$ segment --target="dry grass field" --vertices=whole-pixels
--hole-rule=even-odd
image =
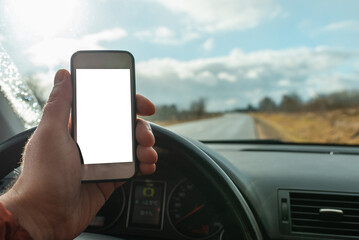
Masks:
[[[278,139],[284,141],[296,142],[319,143],[350,144],[359,144],[359,108],[351,108],[347,109],[341,109],[328,111],[316,112],[281,113],[252,113],[256,123],[257,133],[260,139]]]

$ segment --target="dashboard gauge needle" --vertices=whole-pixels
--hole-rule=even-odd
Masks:
[[[176,221],[175,225],[179,224],[181,222],[198,211],[204,207],[206,205],[204,204],[203,204],[199,206],[194,209],[187,214]]]

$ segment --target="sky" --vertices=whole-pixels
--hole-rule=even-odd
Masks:
[[[77,50],[127,50],[133,53],[136,63],[137,92],[147,96],[156,104],[175,104],[184,108],[197,99],[205,97],[209,111],[227,110],[244,107],[249,104],[256,105],[263,97],[268,96],[279,102],[283,94],[297,93],[304,101],[321,94],[351,89],[359,89],[359,1],[353,0],[202,0],[101,0],[97,1],[73,0],[50,1],[42,0],[0,0],[0,44],[10,56],[23,77],[30,75],[37,79],[39,87],[46,89],[45,95],[49,93],[55,71],[60,68],[69,69],[70,56]]]

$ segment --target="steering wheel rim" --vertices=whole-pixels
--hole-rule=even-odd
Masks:
[[[262,239],[260,232],[253,227],[251,221],[248,217],[245,209],[237,199],[236,191],[238,190],[230,179],[211,157],[210,157],[203,151],[188,140],[173,133],[166,129],[155,124],[151,123],[152,130],[156,140],[155,148],[161,148],[166,149],[169,151],[178,151],[179,148],[183,154],[190,160],[192,165],[196,168],[193,172],[200,173],[201,176],[205,176],[208,185],[223,198],[230,216],[231,221],[228,223],[232,233],[244,234],[245,239]],[[15,169],[20,166],[21,162],[22,153],[26,143],[37,127],[35,127],[28,130],[24,131],[0,144],[0,156],[1,162],[0,175],[0,179],[2,179]]]
[[[175,134],[168,130],[155,124],[151,124],[152,130],[155,136],[156,142],[155,147],[163,148],[172,151],[176,151],[181,150],[191,162],[191,165],[196,167],[195,172],[202,177],[204,176],[208,186],[209,186],[217,193],[218,193],[227,205],[227,209],[230,219],[227,223],[232,231],[231,240],[234,236],[237,239],[241,239],[237,234],[243,234],[244,239],[262,239],[261,233],[256,226],[253,226],[253,220],[247,215],[248,211],[238,200],[238,193],[240,194],[238,189],[227,175],[210,156],[188,140]]]
[[[36,129],[36,127],[29,129],[18,134],[5,141],[0,144],[0,158],[1,160],[0,165],[1,163],[0,172],[0,180],[4,178],[5,177],[16,168],[20,166],[23,150],[28,140]]]

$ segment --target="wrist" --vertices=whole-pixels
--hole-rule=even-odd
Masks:
[[[31,206],[28,206],[26,199],[22,196],[16,191],[10,188],[10,190],[1,196],[0,195],[0,200],[8,211],[10,211],[13,216],[14,220],[18,222],[20,226],[26,230],[33,239],[52,239],[49,231],[44,231],[52,228],[47,228],[43,217],[38,215]]]

